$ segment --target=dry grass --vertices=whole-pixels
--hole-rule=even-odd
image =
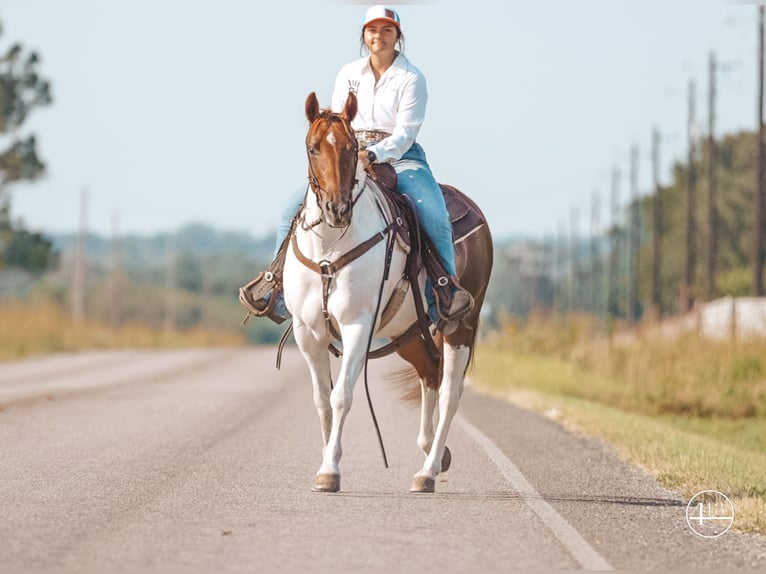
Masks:
[[[58,352],[115,348],[137,348],[158,347],[165,348],[217,346],[237,346],[246,342],[244,333],[240,330],[197,328],[183,331],[155,329],[141,324],[128,324],[115,328],[93,321],[75,321],[56,304],[49,302],[30,303],[11,300],[0,301],[0,361],[28,356]]]
[[[684,335],[672,342],[663,339],[638,336],[631,344],[622,346],[610,345],[608,339],[591,337],[594,327],[585,317],[558,324],[532,319],[524,329],[507,329],[505,335],[486,346],[511,351],[514,356],[542,357],[559,363],[560,367],[569,371],[566,377],[559,377],[549,383],[560,393],[596,401],[628,411],[656,415],[674,414],[694,417],[731,419],[766,418],[766,341],[753,341],[737,343],[708,341],[693,334]]]
[[[708,487],[726,492],[733,498],[737,515],[736,528],[745,531],[766,533],[766,342],[750,342],[742,344],[714,343],[689,336],[670,343],[637,337],[632,344],[615,348],[605,340],[591,337],[592,327],[585,319],[558,325],[533,321],[525,329],[509,328],[504,335],[479,347],[477,354],[475,379],[482,389],[507,396],[519,404],[542,413],[557,412],[558,420],[568,427],[613,444],[625,459],[644,467],[668,487],[678,489],[688,498]]]

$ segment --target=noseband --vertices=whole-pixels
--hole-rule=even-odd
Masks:
[[[358,153],[359,145],[355,133],[352,129],[350,123],[345,120],[338,114],[327,111],[322,111],[314,123],[323,120],[331,124],[335,122],[340,122],[346,133],[346,135],[353,143],[352,153],[353,157],[353,173],[355,177],[358,163]],[[310,227],[317,225],[325,220],[325,212],[320,200],[320,193],[324,196],[330,195],[329,191],[322,187],[314,172],[312,160],[312,149],[308,146],[306,147],[309,170],[308,180],[309,186],[315,194],[318,206],[322,214],[319,219],[311,224]],[[351,196],[351,208],[352,210],[365,187],[355,197]],[[351,189],[351,193],[357,187],[359,180],[354,177]],[[327,131],[330,129],[328,125]]]

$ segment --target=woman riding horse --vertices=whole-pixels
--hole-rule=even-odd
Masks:
[[[370,55],[343,66],[337,76],[332,101],[333,111],[342,110],[350,90],[358,97],[358,112],[352,123],[359,145],[359,163],[366,168],[371,164],[389,162],[396,170],[398,190],[411,198],[421,224],[433,243],[450,281],[452,295],[450,303],[438,302],[431,288],[426,288],[429,319],[445,334],[453,332],[462,318],[474,307],[473,297],[457,283],[451,225],[443,195],[433,176],[422,148],[415,140],[424,119],[427,97],[426,83],[424,75],[408,61],[400,50],[404,42],[399,14],[392,8],[376,4],[366,11],[360,39]],[[254,301],[246,298],[242,301],[258,316],[268,309],[268,316],[279,322],[289,316],[281,292],[267,292],[265,296]],[[291,229],[291,223],[305,196],[303,189],[291,196],[281,218],[277,236],[277,252]],[[269,276],[263,273],[246,287],[253,288]],[[277,296],[274,305],[269,305],[270,296]]]

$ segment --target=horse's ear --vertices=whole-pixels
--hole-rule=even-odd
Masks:
[[[306,100],[305,107],[305,113],[308,120],[311,124],[318,117],[320,110],[318,100],[315,92],[311,92]]]
[[[358,103],[356,95],[350,90],[341,115],[349,122],[353,120],[357,113],[358,109]]]

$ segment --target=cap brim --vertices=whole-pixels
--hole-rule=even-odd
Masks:
[[[388,24],[392,24],[398,28],[401,25],[396,20],[384,17],[378,17],[380,18],[375,18],[367,22],[363,26],[363,28],[373,23],[380,22]]]

